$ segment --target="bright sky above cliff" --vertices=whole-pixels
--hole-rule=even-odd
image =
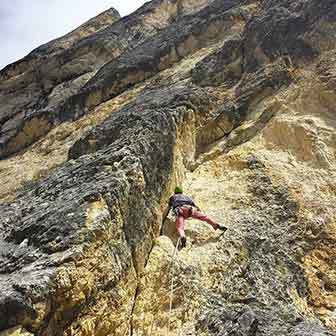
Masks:
[[[61,36],[72,30],[91,18],[111,7],[116,8],[122,16],[129,14],[138,8],[148,0],[76,0],[13,0],[9,1],[5,0],[0,0],[0,37],[1,42],[0,65],[0,69],[9,64],[23,57],[35,48],[44,43]]]

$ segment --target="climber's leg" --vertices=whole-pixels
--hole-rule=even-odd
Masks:
[[[213,220],[212,219],[201,212],[195,209],[194,209],[192,213],[192,217],[196,219],[200,220],[209,224],[216,230],[219,228],[219,224]]]
[[[186,243],[185,230],[184,231],[185,225],[185,218],[182,214],[183,212],[181,211],[181,215],[178,215],[176,218],[176,228],[178,232],[180,239],[180,243],[179,247],[180,249],[186,247]]]
[[[176,228],[178,233],[180,237],[185,237],[185,229],[184,231],[185,225],[185,217],[184,219],[183,215],[180,215],[176,216]]]

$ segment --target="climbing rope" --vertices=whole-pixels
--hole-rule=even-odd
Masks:
[[[173,296],[174,278],[174,262],[176,254],[180,241],[180,237],[179,237],[172,257],[171,268],[171,273],[170,271],[171,276],[171,280],[170,297],[169,312],[168,319],[167,332],[167,336],[169,336],[170,331],[171,315],[172,308],[173,302]]]
[[[169,273],[168,282],[170,278],[170,281],[169,310],[166,336],[169,336],[170,332],[171,319],[172,315],[173,300],[174,288],[174,280],[175,282],[174,273],[174,267],[176,263],[182,267],[188,267],[189,265],[181,260],[175,260],[175,259],[180,242],[180,237],[177,241],[172,257],[171,262],[169,266],[169,270],[168,275]],[[199,278],[198,280],[195,273],[194,276],[190,279],[191,283],[197,287],[200,292],[204,292],[204,294],[209,293],[206,289],[202,287],[202,283],[201,283]],[[235,233],[238,237],[244,239],[242,240],[246,240],[243,234],[237,230],[232,228],[228,228],[230,231]],[[225,232],[218,236],[219,240],[222,240],[225,236]],[[168,255],[168,253],[170,252],[166,251]]]

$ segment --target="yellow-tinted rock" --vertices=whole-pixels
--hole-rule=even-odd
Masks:
[[[0,333],[1,336],[29,336],[33,335],[25,330],[21,327],[16,327],[9,330],[1,332]]]
[[[51,66],[50,78],[41,77],[41,86],[49,93],[44,98],[53,108],[82,88],[75,104],[69,103],[58,117],[70,112],[81,119],[52,125],[42,117],[27,119],[10,146],[22,148],[56,125],[49,133],[23,152],[0,162],[1,227],[4,237],[1,243],[1,286],[15,304],[15,323],[44,336],[64,335],[68,336],[223,335],[331,335],[335,331],[336,287],[335,259],[336,255],[335,79],[333,23],[321,22],[334,19],[324,10],[333,2],[306,1],[301,7],[293,1],[279,1],[279,8],[268,1],[232,2],[221,3],[203,0],[163,1],[146,4],[141,15],[124,18],[120,29],[131,38],[122,40],[127,52],[119,45],[91,44],[61,70],[68,81],[58,83],[58,64]],[[178,238],[173,215],[162,226],[162,212],[175,185],[181,185],[205,213],[229,229],[224,235],[198,220],[186,220],[187,247],[179,252],[175,248]],[[3,82],[3,89],[29,84],[33,74],[29,72]],[[0,132],[9,132],[25,115],[21,110],[10,120],[5,119]],[[20,327],[4,332],[0,336],[31,335]],[[102,33],[108,39],[114,34],[119,38],[119,30],[114,27]],[[286,47],[279,36],[279,21],[286,37]],[[183,25],[175,25],[185,14],[192,14],[185,19],[186,33]],[[91,34],[85,29],[72,37],[76,39]],[[67,49],[75,41],[71,38],[59,45]],[[291,28],[298,26],[305,32],[297,36]],[[6,295],[0,303],[2,311],[7,311]],[[144,44],[142,39],[147,33],[154,38]],[[314,27],[307,23],[316,14]]]

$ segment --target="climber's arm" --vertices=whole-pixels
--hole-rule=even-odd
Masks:
[[[163,213],[163,217],[161,218],[163,218],[162,223],[164,223],[167,217],[172,206],[172,200],[170,197],[169,202],[166,208]]]
[[[171,207],[167,206],[163,214],[163,218],[162,223],[164,223],[169,213],[170,208]]]

